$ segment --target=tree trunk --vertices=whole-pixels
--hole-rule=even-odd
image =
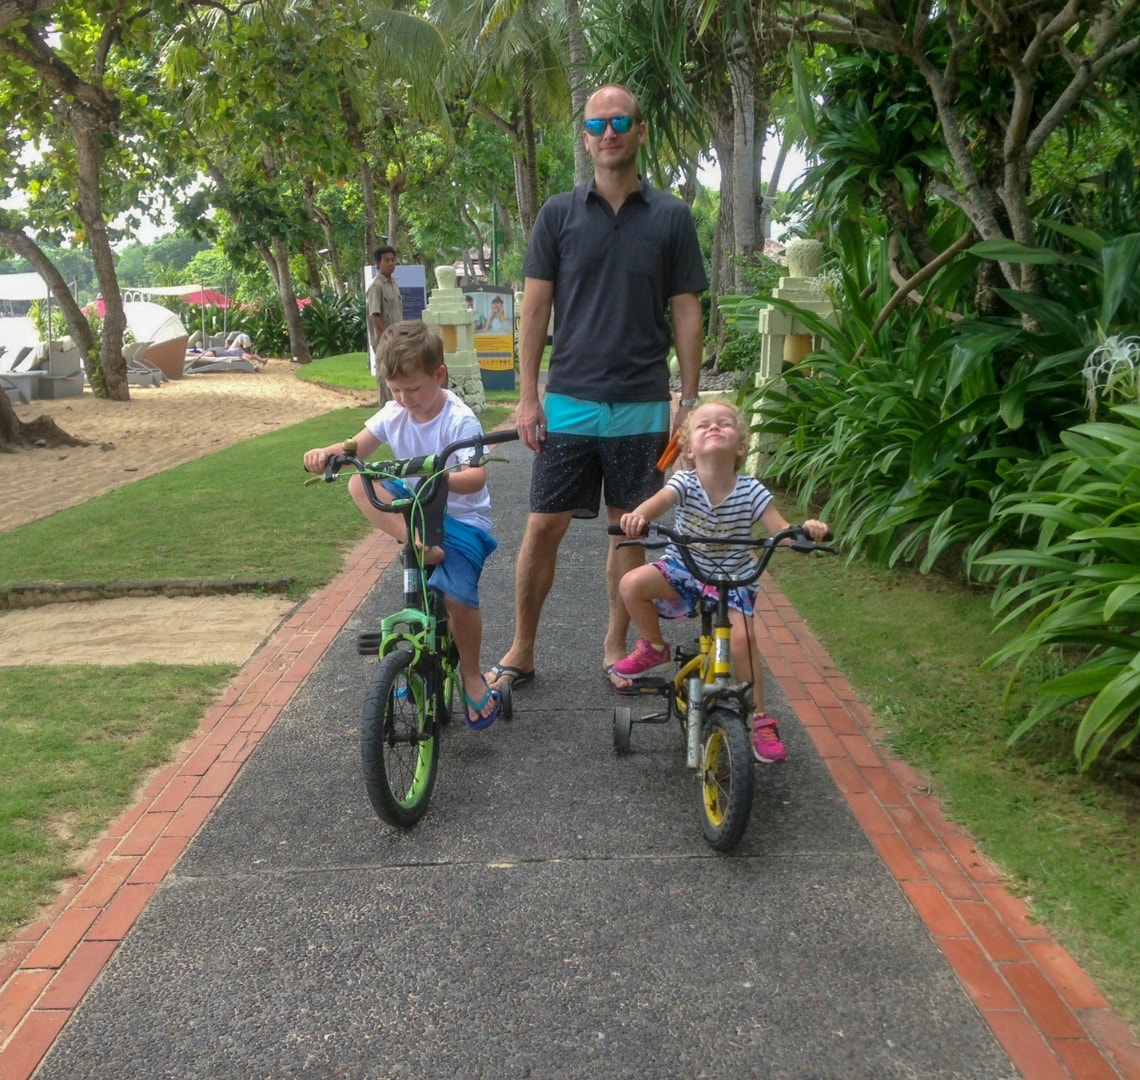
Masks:
[[[518,196],[520,220],[522,227],[524,244],[528,242],[539,208],[536,156],[537,157],[532,94],[529,85],[524,85],[521,116],[518,139],[516,143],[516,174],[520,183]]]
[[[729,72],[732,103],[732,131],[733,153],[731,168],[733,229],[733,251],[738,258],[749,260],[754,253],[757,245],[755,202],[760,192],[754,167],[755,159],[755,129],[756,107],[750,67],[747,56],[742,49],[737,49],[731,60]],[[725,170],[722,161],[722,176]]]
[[[712,117],[713,142],[717,159],[720,165],[721,181],[717,226],[720,254],[717,267],[719,283],[714,295],[723,295],[737,291],[736,269],[732,260],[735,238],[734,214],[736,201],[735,194],[735,178],[736,174],[734,136],[731,117],[721,116]]]
[[[122,348],[126,327],[126,321],[115,266],[115,257],[109,241],[103,216],[101,189],[101,141],[106,134],[106,126],[93,120],[84,109],[74,105],[67,113],[76,148],[79,197],[77,211],[87,230],[87,241],[106,309],[100,353],[95,357],[92,339],[84,358],[93,391],[98,396],[121,401],[129,400],[126,364]],[[82,347],[82,337],[75,342]]]
[[[289,252],[280,238],[276,238],[268,245],[261,243],[255,245],[272,276],[283,307],[283,314],[287,329],[292,357],[297,363],[310,363],[312,359],[289,271]]]
[[[373,264],[373,253],[377,245],[376,238],[376,207],[375,186],[370,157],[364,142],[356,112],[346,92],[340,92],[341,111],[345,121],[347,140],[358,157],[361,182],[362,199],[364,206],[364,256],[362,265],[368,266]]]
[[[0,245],[27,260],[45,281],[53,296],[63,312],[69,331],[83,354],[86,368],[91,371],[91,358],[96,349],[97,344],[88,321],[76,302],[62,275],[38,245],[20,229],[0,227]]]
[[[472,233],[476,241],[475,251],[477,252],[478,272],[483,278],[489,280],[489,275],[484,255],[485,239],[481,230],[464,205],[460,211],[460,216]],[[472,273],[468,276],[474,276],[475,266],[471,266]],[[470,264],[470,260],[465,254],[465,263]]]
[[[11,453],[35,447],[52,448],[63,446],[88,446],[89,442],[79,439],[60,429],[49,416],[44,415],[25,423],[18,418],[6,394],[0,392],[0,453]]]
[[[581,26],[579,0],[564,0],[569,45],[572,118],[575,135],[573,140],[574,154],[574,176],[576,185],[586,183],[592,176],[592,164],[584,140],[579,133],[579,121],[583,116],[590,89],[587,84],[589,54]]]

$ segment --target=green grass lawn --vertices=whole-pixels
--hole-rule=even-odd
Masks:
[[[929,577],[877,570],[845,560],[779,559],[773,575],[885,728],[891,747],[927,774],[950,814],[970,831],[1133,1025],[1140,1023],[1140,805],[1136,775],[1117,765],[1080,775],[1073,765],[1069,731],[1042,728],[1011,749],[1004,742],[1025,706],[1026,690],[1017,686],[1007,699],[1004,673],[979,668],[997,645],[986,596]],[[369,409],[348,408],[264,436],[134,484],[0,536],[0,585],[41,580],[111,581],[195,577],[292,577],[295,597],[330,581],[366,526],[344,492],[331,485],[306,486],[298,463],[302,450],[346,437],[359,429]],[[45,899],[85,846],[121,810],[148,769],[168,759],[233,673],[229,667],[0,668],[0,737],[7,749],[0,767],[0,936],[9,934]],[[362,380],[363,355],[318,361],[299,369],[298,376],[334,385],[372,386],[371,375]],[[514,395],[497,392],[483,422],[490,428],[503,420]]]

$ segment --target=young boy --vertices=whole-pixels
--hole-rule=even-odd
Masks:
[[[357,456],[366,461],[381,444],[388,443],[397,459],[434,454],[454,442],[480,435],[483,429],[471,409],[445,386],[447,379],[441,338],[427,325],[417,320],[396,322],[384,330],[377,347],[378,369],[392,396],[356,436]],[[483,563],[498,545],[491,535],[490,500],[484,467],[470,465],[472,449],[457,455],[463,467],[448,474],[449,489],[444,543],[425,550],[425,562],[435,566],[429,583],[444,595],[453,637],[458,651],[469,727],[479,731],[494,722],[499,712],[499,696],[488,688],[481,674],[480,655],[482,627],[478,588]],[[354,474],[348,483],[351,496],[370,522],[402,543],[408,538],[403,515],[379,511],[369,503],[361,478]],[[330,455],[343,453],[342,443],[305,452],[304,469],[321,474]],[[376,485],[376,494],[387,503],[394,497],[380,485]]]
[[[676,507],[675,530],[685,534],[715,537],[750,536],[757,521],[771,534],[789,526],[758,479],[738,474],[748,449],[739,413],[728,401],[712,400],[701,404],[690,414],[681,428],[680,443],[691,467],[678,470],[667,481],[663,489],[621,518],[620,524],[627,537],[643,536],[648,522],[663,516],[669,508]],[[630,687],[637,678],[669,662],[670,651],[661,634],[659,617],[678,618],[695,611],[703,591],[716,592],[689,574],[678,554],[667,547],[663,559],[627,572],[620,581],[621,596],[641,636],[633,652],[610,669],[611,680],[619,691]],[[747,619],[760,620],[754,608],[757,584],[730,592],[731,652],[737,678],[754,682],[753,753],[758,761],[772,763],[785,761],[788,753],[779,737],[776,721],[765,713],[763,667]],[[755,565],[755,556],[749,549],[719,548],[712,562],[723,567],[728,576],[742,577]],[[802,524],[811,537],[820,541],[829,533],[825,523],[810,519]],[[692,553],[703,572],[714,568],[699,551]]]

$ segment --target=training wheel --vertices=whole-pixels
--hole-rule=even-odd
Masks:
[[[513,707],[511,686],[509,680],[505,680],[500,683],[499,692],[501,701],[500,708],[500,714],[505,721],[511,721],[513,718]]]
[[[614,707],[613,718],[613,744],[616,753],[623,754],[628,752],[630,743],[632,720],[630,708],[625,706]]]

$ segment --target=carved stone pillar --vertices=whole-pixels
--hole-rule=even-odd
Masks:
[[[463,293],[456,285],[457,276],[454,266],[437,266],[434,271],[438,284],[422,314],[423,321],[438,328],[444,343],[444,360],[448,367],[449,387],[476,413],[482,413],[487,406],[477,354],[474,345],[474,315],[467,307]]]

